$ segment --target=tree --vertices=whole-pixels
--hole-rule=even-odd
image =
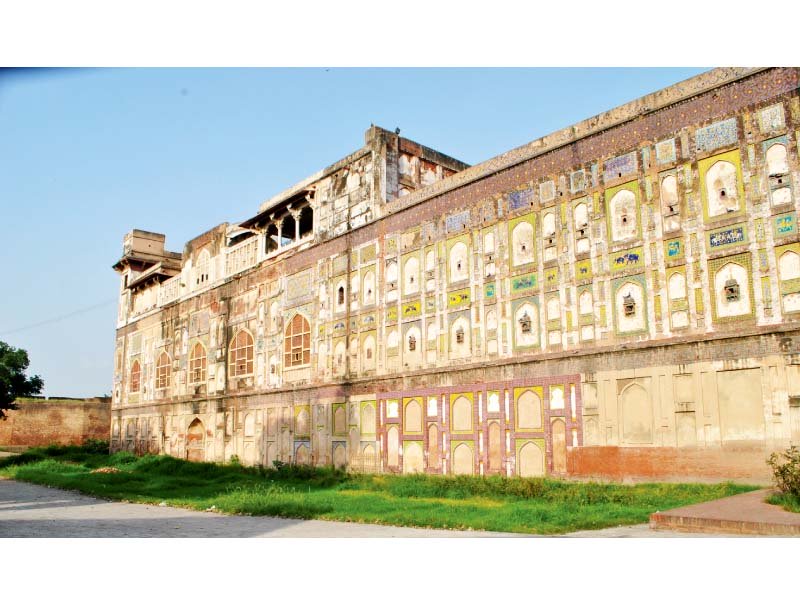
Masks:
[[[29,365],[28,353],[23,349],[17,349],[0,340],[0,420],[6,420],[6,411],[20,408],[14,403],[17,397],[34,395],[41,392],[43,385],[42,379],[38,376],[27,377],[25,373]]]

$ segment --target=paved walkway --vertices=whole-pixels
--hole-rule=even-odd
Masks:
[[[521,537],[510,534],[492,532],[439,530],[324,521],[224,515],[167,507],[99,500],[73,492],[9,480],[0,479],[0,538],[21,537],[102,537],[125,538],[219,537],[234,538],[259,537],[364,537]],[[647,524],[592,531],[570,533],[566,537],[699,537],[695,535],[653,530]]]
[[[768,504],[764,500],[774,492],[770,488],[737,495],[703,503],[678,508],[651,515],[650,524],[654,530],[666,530],[688,532],[713,532],[725,534],[764,535],[775,536],[800,536],[800,513],[789,512],[778,506]]]

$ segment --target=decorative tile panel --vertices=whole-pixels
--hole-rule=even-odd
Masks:
[[[462,306],[466,306],[470,304],[470,288],[459,290],[452,292],[448,293],[448,308],[453,308]]]
[[[742,223],[713,230],[706,232],[706,238],[707,248],[709,252],[745,245],[748,243],[747,225]]]
[[[775,131],[785,129],[785,114],[782,104],[775,104],[760,111],[759,116],[759,124],[760,130],[764,133],[769,133]]]
[[[738,139],[738,135],[736,118],[732,118],[698,129],[695,133],[695,138],[696,150],[699,152],[705,152],[714,150],[718,148],[736,143]]]
[[[637,162],[637,155],[635,151],[616,157],[605,162],[603,166],[604,172],[604,181],[609,182],[619,177],[623,177],[636,172],[638,167]]]
[[[671,138],[657,143],[655,147],[656,161],[658,165],[669,164],[676,161],[676,154],[675,139]]]
[[[773,217],[773,233],[776,238],[796,234],[797,232],[797,218],[795,213],[786,213],[788,214],[783,214]]]
[[[644,266],[643,246],[637,247],[612,253],[609,258],[610,268],[611,272],[618,272],[630,269]]]
[[[553,181],[549,180],[544,182],[539,185],[539,193],[541,202],[547,202],[553,200],[555,197],[555,185]]]
[[[527,292],[536,288],[538,284],[536,273],[528,273],[511,278],[511,294],[518,294]]]
[[[530,208],[533,198],[533,190],[529,188],[526,189],[513,191],[508,194],[508,208],[509,212],[525,208]]]
[[[465,211],[452,215],[446,216],[446,231],[448,234],[456,232],[462,231],[468,228],[470,221],[470,211]]]
[[[584,190],[586,186],[586,178],[585,171],[581,169],[582,170],[575,171],[570,174],[570,187],[571,193],[578,193]]]

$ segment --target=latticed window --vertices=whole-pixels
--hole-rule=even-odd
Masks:
[[[300,314],[296,314],[292,319],[287,327],[285,332],[284,353],[285,358],[284,365],[288,367],[310,364],[310,326],[308,321]]]
[[[731,278],[726,281],[724,288],[725,296],[727,302],[738,302],[740,299],[740,287],[736,279]]]
[[[631,317],[635,315],[636,309],[636,304],[634,299],[629,292],[623,299],[623,314],[627,317]]]
[[[229,377],[235,377],[253,374],[253,357],[254,353],[253,344],[253,337],[245,330],[239,330],[230,346],[229,357]]]
[[[522,333],[531,333],[532,329],[532,324],[530,316],[525,312],[519,320],[520,325]]]
[[[207,356],[205,349],[201,343],[196,343],[194,346],[190,355],[189,366],[189,377],[191,383],[200,383],[204,382],[206,378]]]
[[[166,352],[162,352],[158,359],[156,367],[156,389],[163,389],[169,387],[170,381],[170,357]]]
[[[135,393],[140,391],[141,379],[141,367],[139,361],[135,360],[131,366],[130,375],[130,380],[129,389],[131,393]]]

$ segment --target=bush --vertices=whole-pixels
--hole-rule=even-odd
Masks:
[[[781,493],[794,496],[800,500],[800,448],[793,445],[783,453],[772,453],[767,461],[773,472],[773,476],[777,488]]]

